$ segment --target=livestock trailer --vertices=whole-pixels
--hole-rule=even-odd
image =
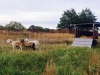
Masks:
[[[100,26],[100,23],[98,22],[94,22],[96,23],[90,23],[76,24],[70,24],[73,25],[75,28],[75,35],[74,42],[73,40],[72,46],[86,46],[90,48],[93,46],[95,46],[97,44],[98,34],[99,36],[98,31],[98,30]]]

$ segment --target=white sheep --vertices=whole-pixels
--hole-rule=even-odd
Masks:
[[[14,47],[20,47],[20,50],[22,50],[22,44],[23,46],[22,42],[18,41],[13,41],[12,39],[8,39],[7,42],[8,43],[12,45],[13,49],[14,52]]]
[[[37,40],[31,40],[25,39],[25,41],[30,42],[36,43],[35,44],[36,48],[38,48],[39,44],[39,41]]]
[[[21,41],[26,48],[29,47],[30,47],[35,50],[36,49],[38,48],[39,42],[36,40],[31,41],[27,39],[22,39]]]

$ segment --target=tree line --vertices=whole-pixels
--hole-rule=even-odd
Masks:
[[[88,8],[84,9],[82,9],[82,11],[77,13],[75,10],[75,9],[72,8],[72,9],[64,11],[61,18],[60,19],[59,23],[58,23],[56,28],[58,29],[56,30],[69,30],[69,31],[73,29],[75,27],[71,26],[70,25],[70,24],[74,24],[85,23],[91,23],[96,22],[97,19],[93,12],[89,9]],[[22,30],[26,29],[20,22],[12,21],[10,23],[5,25],[5,26],[0,25],[0,30],[17,31],[24,31]],[[50,29],[48,28],[44,28],[40,26],[31,25],[29,28],[27,28],[28,31],[35,32],[50,32]]]
[[[91,23],[96,22],[97,19],[93,12],[89,9],[88,8],[82,9],[82,11],[77,13],[75,10],[75,9],[72,8],[72,9],[64,11],[61,18],[60,19],[60,20],[57,26],[57,29],[67,29],[71,30],[75,27],[71,26],[70,25],[70,24],[74,24],[87,23]]]
[[[51,30],[48,28],[44,28],[40,26],[31,25],[29,28],[25,28],[20,22],[12,21],[10,23],[5,25],[5,26],[0,25],[0,30],[4,30],[13,31],[18,31],[16,32],[26,30],[33,32],[49,32]]]

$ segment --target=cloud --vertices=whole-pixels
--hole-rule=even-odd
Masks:
[[[100,9],[99,11],[100,6],[99,5],[100,1],[98,0],[92,0],[94,1],[88,0],[75,0],[77,1],[73,0],[68,0],[70,1],[66,0],[0,0],[0,24],[3,25],[7,24],[11,21],[17,21],[23,23],[21,24],[28,28],[31,25],[33,25],[45,27],[56,28],[58,23],[59,23],[60,17],[62,16],[63,10],[64,12],[67,8],[68,10],[72,8],[73,8],[78,12],[83,11],[81,10],[86,8],[86,7],[91,9],[95,14],[93,15],[96,15],[98,20],[96,21],[100,21]]]
[[[14,10],[16,11],[12,10],[14,11],[8,10],[6,11],[7,13],[2,14],[4,13],[0,14],[0,18],[1,24],[6,23],[6,24],[10,22],[11,21],[17,21],[22,23],[25,27],[29,27],[31,25],[42,26],[49,27],[47,28],[51,27],[52,29],[52,25],[56,26],[58,21],[59,21],[59,17],[61,16],[61,12],[32,12],[28,11],[30,12],[24,11],[18,11]]]

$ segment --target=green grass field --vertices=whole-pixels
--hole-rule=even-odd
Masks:
[[[72,47],[71,44],[73,42],[74,36],[73,34],[64,33],[66,34],[60,33],[27,33],[27,35],[18,35],[0,34],[0,69],[0,75],[100,75],[100,43],[96,46],[91,48],[92,49],[85,47]],[[9,38],[15,40],[22,38],[36,39],[39,40],[40,44],[39,48],[35,51],[30,50],[23,48],[23,50],[21,51],[17,49],[16,48],[13,52],[12,47],[12,46],[6,43],[6,40],[9,39]],[[100,42],[100,36],[98,40]]]
[[[17,49],[14,50],[16,51],[12,51],[12,47],[9,45],[0,45],[0,75],[100,75],[100,49],[98,48],[92,48],[92,49],[85,47],[73,47],[70,45],[65,44],[67,43],[62,43],[60,44],[40,44],[40,48],[35,51],[29,50],[25,50],[21,51]]]

